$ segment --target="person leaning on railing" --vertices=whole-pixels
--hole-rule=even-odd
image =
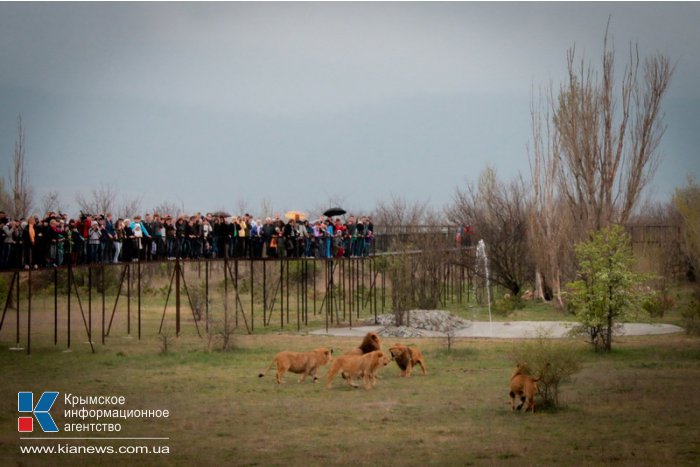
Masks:
[[[49,260],[48,263],[52,265],[57,266],[61,264],[62,258],[59,259],[58,251],[59,243],[63,241],[62,231],[59,228],[59,222],[55,219],[51,219],[49,222],[48,228],[44,228],[45,232],[48,250],[47,252]]]
[[[126,237],[124,226],[124,222],[122,219],[118,219],[114,231],[114,236],[113,240],[114,250],[114,255],[112,259],[112,263],[118,263],[122,249],[123,243]]]
[[[16,261],[16,247],[20,240],[20,234],[19,224],[13,220],[9,220],[1,224],[0,235],[1,242],[0,264],[0,268],[7,268],[18,267],[19,265]]]
[[[274,219],[266,218],[265,223],[248,215],[228,217],[220,213],[203,216],[199,213],[193,216],[179,215],[176,223],[171,215],[146,214],[143,221],[138,214],[133,217],[134,221],[125,219],[123,232],[119,234],[121,245],[117,246],[116,224],[109,215],[81,213],[79,219],[70,219],[64,214],[49,212],[41,221],[37,215],[16,222],[0,211],[0,269],[17,267],[36,268],[47,265],[78,264],[140,260],[150,260],[205,257],[210,258],[237,257],[254,258],[277,257],[307,257],[330,258],[337,256],[353,257],[366,256],[370,253],[374,237],[372,222],[368,217],[350,217],[344,225],[339,218],[327,218],[312,222],[293,219],[286,223],[277,215]],[[8,238],[7,229],[14,233]]]

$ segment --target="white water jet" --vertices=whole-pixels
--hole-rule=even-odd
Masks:
[[[488,260],[485,243],[481,238],[476,246],[477,258],[481,259],[483,263],[485,281],[487,296],[487,300],[489,316],[489,321],[491,328],[492,326],[491,301],[490,290],[489,269],[488,264]]]

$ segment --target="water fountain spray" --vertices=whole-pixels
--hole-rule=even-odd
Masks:
[[[490,282],[489,275],[488,260],[485,243],[482,238],[480,239],[477,246],[477,258],[483,261],[484,274],[487,296],[487,301],[488,307],[490,328],[492,326],[491,301],[490,290]]]

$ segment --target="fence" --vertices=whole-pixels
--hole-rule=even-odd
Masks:
[[[670,277],[684,277],[688,271],[688,263],[681,246],[682,242],[681,226],[669,224],[649,225],[631,225],[625,225],[626,231],[630,234],[633,252],[639,263],[658,275]]]
[[[71,349],[77,338],[84,338],[93,353],[97,344],[106,345],[109,337],[118,336],[141,339],[144,332],[173,333],[177,336],[186,331],[201,336],[222,329],[252,334],[263,328],[307,327],[311,321],[316,325],[354,325],[377,321],[377,315],[390,311],[385,255],[359,258],[316,259],[310,258],[286,259],[212,259],[67,266],[41,270],[13,270],[0,274],[0,303],[4,303],[0,325],[0,336],[14,334],[14,349],[31,353],[32,339],[53,340],[53,344]],[[467,258],[472,252],[464,250],[453,255],[453,261],[445,261],[440,299],[441,305],[469,300],[472,277]],[[409,255],[411,261],[420,262],[418,255]]]
[[[373,251],[376,253],[384,253],[392,251],[392,247],[395,242],[403,243],[419,236],[425,235],[430,236],[435,243],[445,245],[445,247],[450,247],[454,246],[458,235],[462,229],[458,226],[452,225],[380,225],[375,228],[375,237],[373,243]]]

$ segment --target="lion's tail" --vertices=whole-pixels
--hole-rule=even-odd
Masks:
[[[258,375],[261,379],[263,377],[276,362],[276,357],[275,357],[267,368]]]

